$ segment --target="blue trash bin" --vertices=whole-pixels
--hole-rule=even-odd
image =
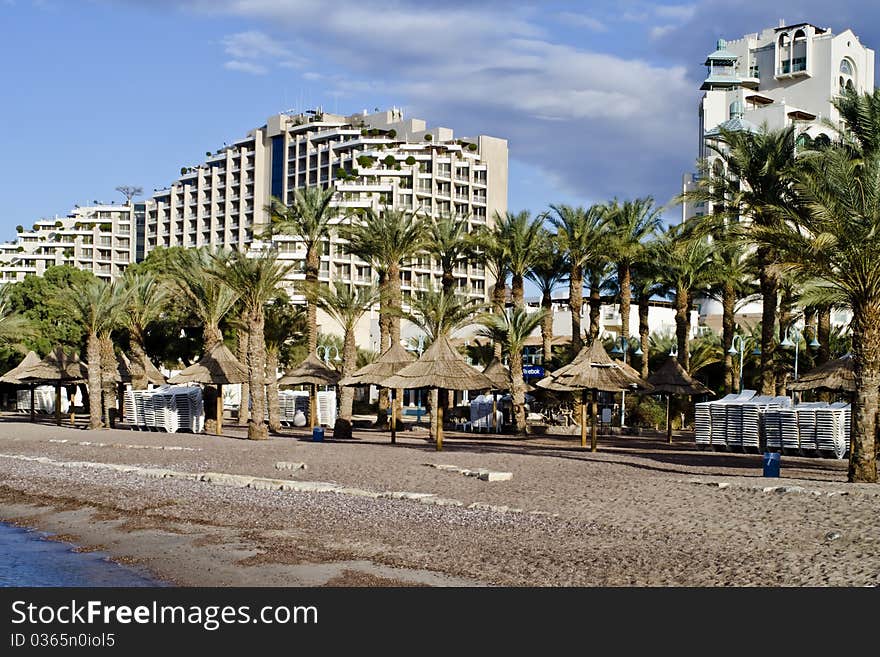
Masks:
[[[765,452],[763,456],[763,477],[780,477],[780,472],[781,457],[780,453],[772,452]]]
[[[323,442],[324,438],[324,427],[313,427],[313,433],[312,442]]]

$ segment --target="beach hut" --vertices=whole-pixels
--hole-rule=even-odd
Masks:
[[[599,340],[594,340],[592,345],[584,347],[571,363],[554,371],[536,383],[537,387],[557,391],[581,391],[581,446],[586,448],[586,419],[587,391],[591,392],[591,451],[597,451],[597,397],[599,391],[610,392],[618,392],[635,389],[649,392],[653,387],[637,375],[624,368],[621,363],[612,360],[607,353]]]
[[[854,365],[852,354],[847,354],[842,357],[825,363],[813,369],[796,381],[788,384],[787,389],[793,391],[818,390],[825,390],[835,392],[856,392],[856,387],[854,373]]]
[[[55,388],[55,415],[57,424],[61,426],[61,385],[78,383],[86,381],[88,377],[88,371],[86,365],[79,360],[78,354],[68,354],[59,346],[54,349],[43,359],[27,368],[21,369],[16,375],[19,382],[34,384],[40,383],[53,384]],[[71,425],[75,424],[74,415],[71,411]],[[98,393],[98,401],[100,398],[100,393]],[[90,403],[94,403],[91,399],[90,393]]]
[[[398,343],[385,350],[376,361],[365,366],[337,383],[342,386],[375,385],[380,386],[382,381],[396,374],[415,360],[414,356]],[[396,411],[395,407],[396,389],[391,388],[391,416],[390,420],[391,440],[392,445],[396,443]]]
[[[288,372],[278,381],[278,385],[311,385],[310,402],[310,427],[313,431],[317,424],[317,385],[324,385],[331,386],[339,383],[340,373],[326,364],[315,354],[311,354],[294,369]]]
[[[29,351],[26,356],[22,359],[17,366],[7,372],[0,378],[0,382],[15,385],[23,385],[23,382],[19,380],[18,376],[25,370],[39,363],[41,359],[34,351]],[[30,394],[30,421],[35,422],[35,383],[28,383]]]
[[[216,414],[216,435],[222,435],[223,403],[222,386],[227,385],[238,384],[247,382],[249,377],[247,368],[236,358],[223,342],[218,342],[195,363],[169,379],[168,383],[174,384],[195,383],[217,385]]]
[[[382,381],[381,385],[386,388],[412,389],[422,388],[456,390],[475,390],[491,389],[493,382],[484,374],[470,365],[455,349],[446,336],[440,336],[429,346],[418,360],[408,365],[389,378]],[[435,404],[437,433],[436,438],[436,450],[442,452],[443,423],[443,410],[440,404]]]
[[[678,395],[714,394],[708,388],[691,377],[680,364],[675,356],[669,356],[665,363],[653,374],[647,380],[653,387],[655,392],[665,393],[666,401],[666,427],[667,443],[672,443],[672,434],[670,412],[670,396]]]

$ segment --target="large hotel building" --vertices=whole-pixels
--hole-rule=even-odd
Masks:
[[[335,189],[336,222],[348,221],[353,209],[392,207],[418,211],[431,216],[451,215],[468,221],[471,228],[492,223],[493,213],[507,211],[508,150],[506,140],[487,136],[456,138],[451,128],[428,128],[424,120],[403,117],[402,111],[392,107],[389,111],[342,116],[316,110],[299,114],[282,113],[269,118],[264,126],[251,130],[246,137],[206,155],[204,162],[181,169],[179,178],[166,188],[155,191],[151,199],[129,204],[96,204],[77,208],[68,216],[38,221],[31,230],[21,227],[16,241],[0,245],[0,281],[20,281],[27,273],[40,274],[50,265],[69,264],[111,279],[121,274],[129,263],[140,261],[157,247],[209,247],[261,250],[272,246],[282,259],[304,261],[305,248],[292,237],[275,236],[270,243],[261,238],[270,222],[267,207],[272,196],[291,204],[295,190],[311,186]],[[367,263],[345,252],[335,233],[324,244],[319,278],[367,286],[378,278]],[[404,298],[431,285],[438,289],[441,271],[426,255],[401,272]],[[492,283],[482,265],[469,264],[456,269],[457,287],[462,294],[485,299]],[[359,343],[378,347],[377,316],[358,329]],[[324,317],[322,331],[339,332]],[[294,268],[291,280],[304,278],[300,268]]]

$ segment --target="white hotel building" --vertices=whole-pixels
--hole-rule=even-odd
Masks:
[[[755,131],[765,125],[772,130],[794,125],[801,145],[807,138],[835,140],[835,129],[825,123],[838,124],[839,116],[831,100],[845,89],[871,93],[874,89],[874,51],[864,46],[849,28],[835,35],[831,30],[804,23],[787,26],[781,21],[779,26],[747,35],[732,41],[718,40],[715,50],[706,57],[707,76],[701,87],[704,92],[699,105],[698,160],[706,160],[710,168],[722,167],[721,158],[707,146],[719,135],[718,128]],[[720,331],[721,306],[716,300],[699,300],[700,322]],[[760,303],[751,303],[738,310],[738,319],[750,323],[760,320]],[[706,204],[682,204],[682,220],[712,212]],[[681,191],[693,190],[699,174],[685,174]],[[845,317],[834,315],[834,323],[845,323]]]

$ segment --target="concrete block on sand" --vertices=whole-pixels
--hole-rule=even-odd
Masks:
[[[334,490],[337,494],[349,495],[357,497],[371,498],[376,499],[383,494],[379,492],[356,488],[343,487]]]
[[[285,462],[276,462],[274,466],[276,470],[306,470],[308,466],[304,463],[298,462]]]
[[[201,475],[201,480],[207,482],[214,484],[243,488],[248,486],[255,477],[222,473],[215,473],[209,472]]]
[[[397,499],[420,500],[436,497],[434,494],[402,491],[386,491],[379,494],[379,497],[384,498]]]
[[[781,494],[784,493],[801,493],[806,492],[805,488],[798,486],[776,486],[774,487],[767,487],[763,488],[763,493],[772,492]]]
[[[463,503],[458,500],[438,497],[431,495],[433,496],[419,498],[419,503],[430,504],[440,506],[449,506],[462,507]]]
[[[282,490],[282,487],[286,482],[282,480],[269,479],[265,478],[254,478],[248,485],[249,488],[260,490]]]
[[[168,478],[173,477],[176,473],[173,471],[167,469],[151,468],[138,468],[135,472],[146,477],[160,479],[168,477]]]
[[[483,481],[506,481],[512,479],[513,474],[509,472],[490,472],[479,473],[479,479]]]
[[[299,481],[282,481],[281,489],[298,492],[337,492],[341,487],[339,485],[327,482]]]

